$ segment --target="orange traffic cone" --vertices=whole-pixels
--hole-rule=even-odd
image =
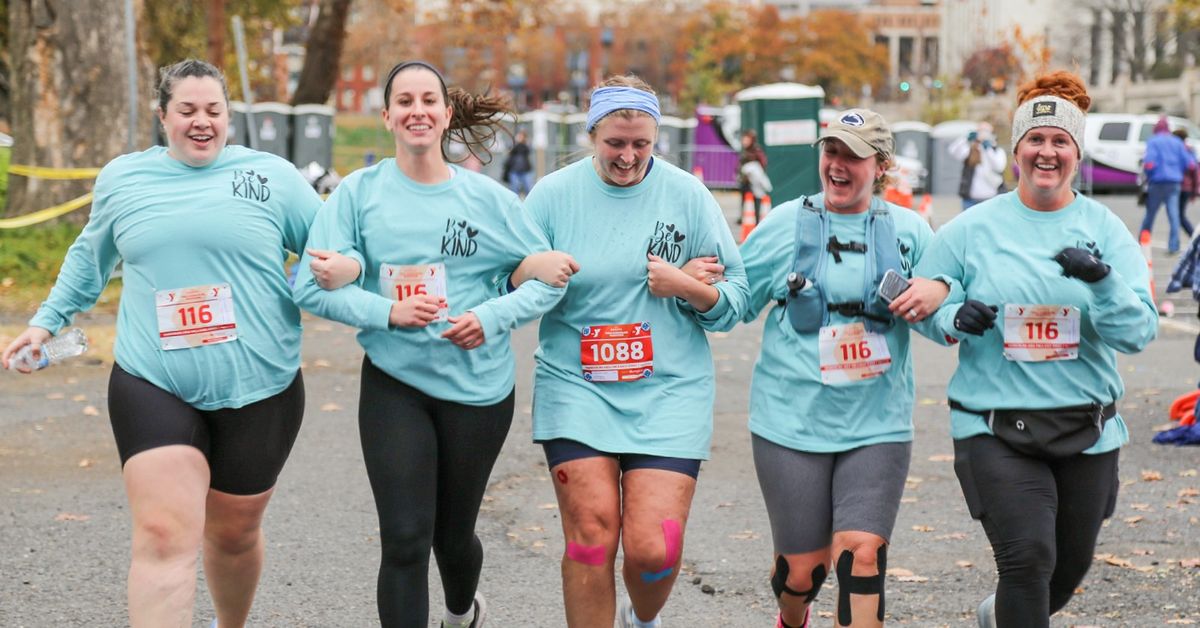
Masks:
[[[921,217],[925,219],[928,223],[932,224],[932,216],[931,207],[932,203],[931,194],[926,193],[923,194],[918,208],[918,212]]]
[[[743,201],[741,221],[741,228],[740,241],[744,241],[757,225],[757,221],[754,206],[754,198],[751,192],[746,192],[743,197]]]
[[[760,219],[765,219],[772,208],[769,194],[764,194],[760,204]]]
[[[1152,302],[1157,303],[1152,261],[1151,238],[1151,232],[1148,230],[1141,230],[1139,237],[1139,242],[1148,267],[1149,282],[1149,286]]]

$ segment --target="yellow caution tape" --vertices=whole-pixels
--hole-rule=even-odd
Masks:
[[[62,180],[89,179],[95,178],[100,173],[100,168],[55,168],[21,165],[23,164],[10,164],[8,170],[9,174],[31,178]]]
[[[24,227],[49,220],[88,205],[92,202],[93,194],[90,192],[82,196],[62,204],[18,217],[0,219],[0,229],[12,229]]]

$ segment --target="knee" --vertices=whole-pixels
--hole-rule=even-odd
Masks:
[[[1049,541],[1034,539],[1020,539],[1005,543],[998,547],[994,548],[996,562],[998,571],[1001,576],[1011,575],[1026,579],[1048,580],[1055,567],[1055,549]]]
[[[682,526],[674,520],[664,520],[660,531],[649,531],[633,533],[626,529],[623,539],[624,561],[639,572],[654,573],[674,567],[681,559],[683,536]]]
[[[194,560],[200,545],[201,525],[183,521],[176,517],[164,513],[160,513],[138,516],[133,523],[133,551],[140,556],[154,560],[168,560],[189,557]]]
[[[771,582],[775,595],[778,599],[785,593],[802,598],[805,603],[811,603],[817,596],[828,575],[828,568],[825,562],[820,560],[801,560],[795,559],[789,560],[781,554],[777,559]]]
[[[881,554],[880,549],[886,544],[873,542],[858,545],[849,549],[853,558],[851,570],[851,575],[858,576],[871,576],[879,574],[881,570],[880,561]]]
[[[241,521],[211,522],[206,524],[204,533],[206,545],[226,554],[240,554],[254,549],[259,543],[262,534],[259,522],[256,518],[253,522]]]
[[[385,524],[381,522],[380,533],[381,549],[384,562],[395,564],[412,564],[428,561],[432,546],[433,532],[432,522],[427,524],[423,522],[410,521],[408,522],[393,522]]]

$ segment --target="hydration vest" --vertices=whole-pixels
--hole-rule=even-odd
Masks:
[[[798,333],[812,333],[829,324],[830,313],[835,312],[850,317],[860,317],[869,332],[884,333],[894,324],[894,319],[886,304],[877,295],[878,286],[887,270],[892,269],[903,274],[894,221],[886,203],[873,196],[868,212],[866,242],[842,242],[830,235],[829,218],[823,206],[823,194],[803,198],[797,216],[793,271],[809,281],[801,290],[791,290],[783,304],[790,323]],[[843,253],[864,254],[865,265],[862,300],[837,303],[829,302],[824,283],[826,266],[830,257],[839,264]]]

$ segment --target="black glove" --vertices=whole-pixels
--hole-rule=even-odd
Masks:
[[[994,322],[997,317],[998,306],[990,306],[976,300],[968,299],[959,307],[954,319],[954,329],[973,335],[982,336],[985,331],[994,327]]]
[[[1058,253],[1053,259],[1062,266],[1064,275],[1068,277],[1076,277],[1088,283],[1092,283],[1102,280],[1109,274],[1111,267],[1086,250],[1074,247],[1067,247]]]

